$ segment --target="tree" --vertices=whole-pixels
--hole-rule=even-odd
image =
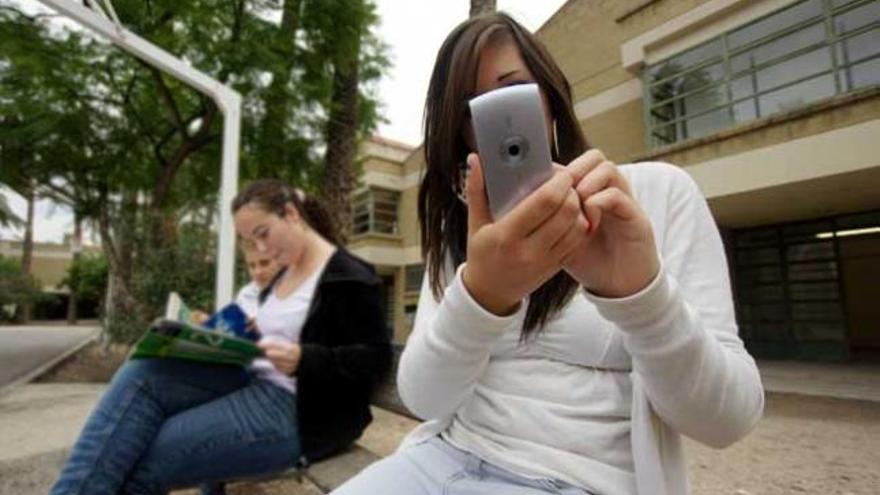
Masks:
[[[68,269],[68,273],[60,285],[68,288],[70,295],[70,300],[77,301],[92,301],[97,304],[103,300],[107,284],[108,272],[108,265],[104,255],[86,254],[76,257]],[[67,321],[72,325],[76,322]]]
[[[496,0],[471,0],[470,3],[469,17],[474,17],[479,15],[491,13],[496,10]]]
[[[24,225],[23,221],[14,213],[8,203],[6,196],[0,194],[0,227],[19,227]]]
[[[81,263],[82,257],[82,226],[83,222],[81,216],[78,212],[74,212],[74,232],[72,238],[70,239],[72,259],[72,265],[77,265]],[[67,322],[70,326],[76,324],[78,319],[78,313],[77,308],[81,293],[71,289],[68,300],[67,318]]]
[[[359,95],[361,61],[368,66],[374,63],[369,60],[371,43],[375,46],[376,41],[365,37],[368,27],[376,22],[376,15],[371,4],[360,0],[340,0],[339,2],[349,14],[343,19],[330,19],[339,24],[338,37],[323,47],[330,54],[332,81],[329,103],[329,115],[325,128],[326,149],[324,161],[324,174],[322,184],[322,193],[332,214],[338,232],[345,233],[350,225],[351,211],[350,207],[351,195],[355,185],[355,163],[359,126],[359,122],[363,119]]]
[[[209,246],[219,186],[221,120],[214,103],[197,92],[83,32],[52,25],[50,16],[26,14],[0,0],[0,113],[0,183],[14,185],[21,175],[33,178],[38,195],[66,205],[97,228],[110,270],[112,307],[109,315],[136,315],[135,320],[147,320],[156,309],[136,284],[152,253],[162,253],[172,266],[182,253],[178,238],[194,216],[206,227],[203,246]],[[243,96],[241,178],[274,177],[292,181],[309,190],[320,190],[324,154],[330,154],[328,123],[333,108],[334,62],[348,57],[339,52],[366,46],[370,56],[354,55],[360,61],[354,102],[360,102],[356,128],[359,135],[376,126],[376,99],[369,88],[387,64],[370,31],[376,17],[363,19],[357,32],[366,42],[351,41],[334,47],[334,41],[350,35],[350,10],[372,12],[371,1],[239,0],[221,4],[205,0],[187,2],[119,0],[113,3],[124,26],[238,90]]]
[[[21,275],[26,279],[31,277],[34,243],[33,237],[35,217],[35,195],[34,186],[32,181],[26,181],[27,185],[23,190],[27,204],[27,211],[26,215],[24,236],[22,244]],[[24,324],[31,320],[33,308],[31,301],[27,301],[21,305],[22,312],[20,319]]]
[[[30,305],[39,300],[41,296],[39,288],[32,278],[22,274],[20,266],[16,261],[0,256],[0,321],[8,320],[14,317],[14,314],[10,314],[6,312],[6,307],[11,306],[17,310],[21,306],[26,304]]]

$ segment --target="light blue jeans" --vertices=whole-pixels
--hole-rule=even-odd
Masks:
[[[588,492],[558,480],[526,478],[484,461],[474,455],[456,448],[437,436],[428,440],[403,449],[373,464],[334,491],[331,495],[477,495],[490,494],[519,495],[590,495]]]
[[[174,488],[195,485],[202,482],[261,475],[283,470],[297,464],[300,450],[296,413],[296,397],[289,392],[262,380],[254,379],[240,367],[203,364],[171,359],[139,359],[129,361],[119,370],[87,421],[52,491],[52,495],[73,494],[93,495],[114,494],[164,494]]]

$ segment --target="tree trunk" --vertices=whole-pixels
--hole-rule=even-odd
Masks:
[[[151,243],[155,249],[159,249],[173,245],[176,234],[177,224],[176,211],[169,209],[172,188],[176,175],[188,157],[202,149],[214,139],[210,134],[210,128],[219,110],[213,102],[209,102],[207,110],[202,116],[202,124],[196,134],[190,138],[184,137],[184,141],[175,151],[170,158],[164,160],[161,165],[155,188],[153,190],[151,198],[151,208],[152,214],[150,223]]]
[[[469,17],[473,17],[484,14],[495,12],[496,8],[496,0],[470,0],[470,6]]]
[[[25,197],[27,201],[27,213],[24,236],[22,247],[21,272],[24,276],[30,278],[32,271],[32,264],[34,245],[33,233],[35,220],[35,192],[33,183],[30,180]],[[32,302],[27,302],[22,307],[20,318],[20,322],[25,323],[29,322],[32,318],[33,312],[33,306]]]
[[[290,151],[285,135],[285,130],[291,117],[292,107],[288,93],[296,57],[295,42],[300,19],[301,0],[285,0],[282,9],[282,17],[280,27],[274,40],[274,48],[287,62],[272,69],[272,80],[265,93],[264,100],[265,113],[259,127],[256,146],[256,177],[264,177],[267,171],[277,167],[279,163],[287,163],[284,157]]]
[[[76,266],[81,258],[82,244],[82,217],[76,212],[74,212],[74,232],[71,241],[72,266]],[[67,316],[67,321],[68,325],[75,325],[78,319],[77,314],[77,304],[78,300],[76,286],[76,281],[71,280],[71,287],[69,287],[70,292],[68,301]]]
[[[334,73],[332,99],[326,134],[327,146],[325,157],[325,173],[322,185],[322,191],[341,241],[343,243],[349,229],[351,217],[350,198],[355,182],[353,167],[356,153],[359,108],[358,103],[359,67],[358,56],[360,49],[359,35],[354,53],[338,59],[334,64]]]
[[[120,318],[124,315],[133,318],[140,314],[140,307],[132,289],[132,277],[134,258],[133,254],[134,246],[133,230],[137,221],[137,211],[138,207],[137,194],[133,192],[125,192],[120,209],[121,219],[111,220],[110,210],[114,207],[106,200],[98,223],[102,247],[109,264],[108,285],[108,291],[105,312],[105,331],[116,318]],[[111,335],[108,340],[117,341],[127,336]]]

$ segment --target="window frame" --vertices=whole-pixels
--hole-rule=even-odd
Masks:
[[[373,186],[368,187],[354,194],[351,209],[352,220],[351,225],[352,235],[378,234],[399,236],[399,210],[401,195],[400,191]],[[366,214],[365,222],[358,219]],[[380,224],[384,225],[382,229],[378,228]],[[390,215],[390,219],[384,218]]]
[[[821,14],[798,21],[780,30],[750,41],[732,49],[729,40],[731,35],[788,10],[815,0],[800,0],[729,30],[646,67],[641,71],[641,80],[644,91],[643,118],[646,126],[645,143],[649,150],[694,139],[687,128],[687,122],[726,109],[727,125],[701,134],[697,138],[714,134],[733,127],[783,112],[778,108],[762,114],[760,99],[764,96],[831,75],[833,82],[833,94],[807,102],[804,107],[834,96],[880,85],[880,81],[858,88],[852,88],[850,71],[854,66],[880,59],[880,51],[855,60],[841,60],[841,46],[846,40],[880,28],[880,19],[838,34],[835,24],[837,17],[880,0],[853,0],[835,7],[831,0],[819,0]],[[743,70],[733,71],[732,60],[736,57],[816,25],[824,25],[824,39],[807,45],[801,46]],[[807,74],[774,86],[758,90],[756,79],[759,72],[821,49],[825,49],[830,60],[830,68]],[[653,92],[657,86],[671,82],[716,64],[721,65],[721,78],[657,101]],[[653,81],[653,72],[679,57],[704,48],[714,43],[719,43],[721,52]],[[679,106],[688,98],[714,88],[719,88],[723,96],[722,101],[690,114]],[[733,82],[745,77],[752,77],[752,92],[734,99]],[[753,103],[752,117],[737,122],[735,109],[739,104]],[[669,119],[661,123],[656,121],[663,117],[657,113],[669,105],[674,105]]]

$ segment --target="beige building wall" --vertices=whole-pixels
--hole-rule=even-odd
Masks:
[[[536,33],[562,68],[572,86],[575,110],[588,141],[618,163],[641,161],[666,161],[683,167],[701,187],[721,228],[739,228],[825,217],[880,208],[880,155],[877,140],[880,133],[880,88],[876,87],[844,94],[806,106],[724,129],[714,134],[661,147],[651,147],[647,140],[642,73],[644,68],[793,3],[797,0],[616,0],[568,0]],[[401,343],[409,333],[411,312],[417,302],[418,291],[406,290],[406,267],[422,264],[417,216],[417,190],[425,166],[422,148],[397,147],[382,138],[364,148],[364,187],[385,187],[399,192],[398,231],[392,236],[368,234],[352,239],[352,249],[380,267],[380,271],[393,280],[395,339]],[[849,277],[851,285],[862,287],[865,280]]]
[[[44,292],[50,292],[67,293],[67,289],[59,286],[66,276],[73,259],[73,252],[70,244],[48,243],[34,243],[31,272]],[[9,258],[20,261],[22,257],[22,241],[0,241],[0,255]],[[83,249],[87,253],[100,253],[100,248],[88,246]]]
[[[774,358],[845,359],[854,356],[880,356],[880,313],[877,309],[877,276],[880,271],[880,234],[875,219],[880,206],[880,88],[876,84],[730,126],[701,137],[658,147],[649,143],[643,76],[645,69],[799,1],[795,0],[624,0],[618,1],[570,0],[537,32],[572,83],[575,110],[589,142],[617,162],[664,161],[683,167],[700,186],[726,241],[737,296],[738,320],[752,349]],[[851,221],[875,222],[861,233],[850,237],[844,225]],[[829,225],[839,226],[833,242],[823,242]],[[831,255],[817,253],[831,245]],[[826,17],[825,32],[833,25]],[[751,244],[760,235],[770,236]],[[782,288],[782,297],[771,291]],[[868,5],[851,3],[847,8]]]
[[[413,313],[418,297],[418,290],[407,290],[407,269],[412,271],[422,264],[419,229],[417,218],[417,194],[422,168],[417,163],[420,152],[409,146],[379,137],[373,137],[362,144],[360,154],[362,167],[360,182],[354,196],[370,188],[396,192],[398,196],[396,211],[396,228],[394,233],[383,233],[371,231],[350,236],[348,246],[351,251],[375,265],[379,274],[385,282],[386,295],[389,299],[389,320],[394,330],[395,342],[404,343],[411,330]]]
[[[641,68],[684,51],[711,38],[793,3],[796,0],[689,0],[675,1],[628,0],[611,2],[593,0],[570,0],[537,32],[572,84],[576,111],[589,142],[619,163],[652,160],[666,161],[684,167],[699,184],[721,226],[742,227],[828,216],[880,207],[880,155],[875,137],[880,135],[880,88],[876,87],[842,95],[804,107],[743,124],[704,137],[654,149],[647,145]]]

